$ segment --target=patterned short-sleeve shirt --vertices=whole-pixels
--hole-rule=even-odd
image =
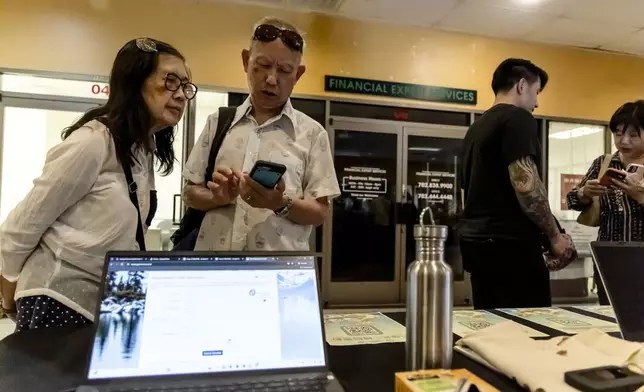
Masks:
[[[284,176],[286,186],[285,194],[294,199],[326,197],[331,200],[340,194],[327,132],[320,124],[303,113],[294,109],[289,100],[280,114],[259,126],[250,114],[251,102],[248,98],[237,110],[232,124],[223,142],[216,159],[216,167],[223,166],[236,170],[249,172],[258,159],[283,164],[288,168]],[[253,208],[239,197],[234,203],[208,212],[203,220],[195,250],[259,250],[308,251],[312,226],[297,224],[287,219],[276,216],[273,211]],[[209,119],[186,164],[183,174],[185,179],[196,184],[203,184],[210,148],[215,135],[218,118],[216,112]]]

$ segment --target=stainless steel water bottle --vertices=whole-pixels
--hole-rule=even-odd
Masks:
[[[406,346],[407,370],[436,369],[447,369],[451,368],[453,344],[452,331],[453,289],[453,275],[451,267],[445,262],[445,243],[448,233],[448,226],[435,225],[431,209],[427,207],[420,213],[420,224],[414,227],[414,236],[416,243],[416,259],[408,268],[406,328]],[[429,213],[431,225],[424,225],[423,220],[426,213]]]

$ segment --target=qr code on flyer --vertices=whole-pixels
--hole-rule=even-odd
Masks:
[[[583,321],[568,318],[560,317],[551,317],[546,319],[548,320],[555,323],[566,326],[591,326],[591,324]]]
[[[341,328],[347,335],[352,336],[367,336],[382,335],[382,332],[376,328],[370,325],[358,325],[354,326],[341,326]]]
[[[486,321],[465,321],[459,323],[472,330],[481,330],[489,327],[493,325],[492,324]]]

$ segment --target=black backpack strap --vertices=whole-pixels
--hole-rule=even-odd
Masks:
[[[206,213],[192,208],[188,208],[183,215],[179,224],[179,227],[170,238],[175,245],[174,250],[193,250],[198,232],[205,214]],[[237,107],[220,107],[218,113],[217,126],[213,140],[211,144],[209,156],[204,178],[204,187],[211,180],[215,169],[215,161],[227,133],[233,122],[236,112]]]
[[[138,187],[136,183],[133,178],[132,172],[130,166],[126,164],[122,164],[122,166],[126,179],[130,199],[137,211],[137,222],[136,239],[139,245],[139,251],[146,251],[145,241],[141,219],[141,215],[136,190],[137,192]]]
[[[150,206],[148,215],[146,219],[146,226],[150,226],[156,214],[158,206],[158,202],[157,191],[155,190],[151,190],[150,193]]]
[[[210,181],[212,181],[212,177],[214,173],[216,158],[227,133],[233,122],[236,112],[237,107],[220,107],[218,111],[218,121],[215,135],[211,145],[208,161],[205,173],[205,178],[204,187]]]

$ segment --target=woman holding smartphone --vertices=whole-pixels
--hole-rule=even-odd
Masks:
[[[181,119],[187,100],[194,98],[197,88],[191,81],[184,57],[169,44],[148,38],[128,41],[115,57],[110,77],[110,95],[105,105],[92,109],[63,132],[63,141],[48,152],[41,176],[35,180],[33,188],[8,216],[0,230],[0,273],[2,277],[3,308],[11,308],[15,297],[17,330],[52,328],[86,324],[93,321],[105,255],[106,251],[145,249],[144,233],[156,211],[156,198],[154,190],[154,161],[163,175],[171,172],[175,161],[173,147],[174,127]],[[12,283],[16,284],[14,297],[9,294]]]
[[[568,193],[567,200],[570,209],[582,211],[591,206],[594,197],[599,197],[600,219],[598,241],[644,241],[644,189],[641,179],[636,175],[628,175],[620,179],[613,177],[602,185],[598,176],[605,158],[601,156],[594,161],[579,185]],[[644,101],[639,100],[624,104],[615,112],[610,121],[609,127],[613,135],[614,145],[618,151],[612,155],[608,168],[624,171],[631,164],[644,164],[644,142],[642,138],[644,130]],[[597,285],[600,304],[605,305],[610,304],[598,273],[595,268],[595,281]]]

